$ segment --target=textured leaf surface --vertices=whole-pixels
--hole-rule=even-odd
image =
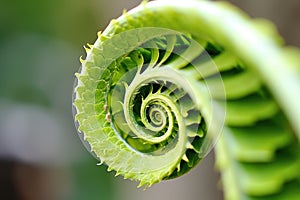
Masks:
[[[144,3],[113,21],[98,38],[94,45],[87,46],[87,57],[82,62],[82,69],[76,75],[78,81],[74,93],[75,118],[78,123],[78,130],[91,147],[91,151],[112,170],[124,177],[140,181],[140,185],[151,185],[164,179],[178,177],[193,168],[210,150],[220,137],[216,147],[217,165],[221,172],[226,199],[300,199],[300,194],[295,188],[299,187],[300,167],[300,103],[300,72],[299,51],[282,46],[282,41],[269,21],[251,19],[235,7],[223,2],[193,1],[170,1],[166,0]],[[223,133],[218,137],[223,127]]]

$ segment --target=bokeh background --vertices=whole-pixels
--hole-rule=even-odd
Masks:
[[[180,178],[160,183],[145,191],[136,188],[137,183],[118,177],[114,177],[114,172],[107,172],[105,166],[97,166],[97,161],[88,153],[78,137],[73,123],[71,102],[74,74],[80,66],[79,57],[84,54],[83,44],[95,42],[97,31],[104,29],[112,18],[118,17],[124,9],[129,9],[139,4],[140,0],[53,0],[49,1],[41,0],[0,0],[0,170],[0,200],[124,200],[173,199],[171,200],[187,199],[222,200],[222,193],[219,178],[214,166],[214,156],[212,152],[190,173]],[[274,22],[288,45],[300,46],[300,0],[282,0],[231,0],[231,2],[241,8],[253,17],[264,17]]]

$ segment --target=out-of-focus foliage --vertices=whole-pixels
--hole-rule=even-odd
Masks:
[[[87,154],[78,137],[73,125],[71,104],[74,73],[78,69],[82,46],[87,40],[93,40],[99,27],[106,25],[101,16],[96,11],[100,11],[103,1],[56,0],[52,1],[44,1],[30,0],[26,1],[16,0],[5,0],[0,3],[0,108],[0,159],[3,163],[12,161],[16,163],[10,171],[17,180],[12,184],[17,188],[16,195],[26,199],[32,199],[45,196],[41,199],[100,199],[116,199],[112,191],[112,182],[105,169],[101,169],[96,166],[96,161]],[[56,176],[47,176],[49,169],[63,169],[66,173],[61,175],[55,171]],[[37,180],[33,177],[22,181],[28,172],[33,171]],[[36,181],[44,190],[30,188]],[[6,199],[5,191],[0,190],[0,198]],[[47,191],[53,195],[47,195]]]

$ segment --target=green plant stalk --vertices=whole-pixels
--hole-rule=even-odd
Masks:
[[[145,2],[112,22],[98,38],[94,45],[88,45],[86,59],[82,61],[82,70],[76,74],[78,81],[75,90],[74,105],[76,109],[75,118],[79,125],[78,129],[90,145],[92,150],[102,162],[108,165],[108,170],[115,170],[117,174],[140,182],[140,186],[145,185],[149,186],[164,179],[178,177],[193,168],[207,153],[213,145],[223,121],[218,109],[226,104],[225,126],[216,147],[217,165],[221,172],[226,199],[299,199],[300,155],[299,143],[300,137],[300,103],[300,70],[299,51],[293,48],[284,47],[273,25],[264,19],[254,20],[236,8],[225,2],[191,1],[166,1]],[[200,57],[205,49],[210,55],[214,62],[202,62]],[[174,50],[188,46],[182,54],[183,59],[176,58]],[[149,117],[143,111],[151,113]],[[201,128],[192,129],[196,125]],[[189,67],[191,62],[195,67]],[[141,123],[146,127],[140,128]]]

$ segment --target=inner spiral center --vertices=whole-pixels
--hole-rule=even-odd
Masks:
[[[140,47],[124,56],[120,57],[120,61],[113,64],[119,65],[118,72],[111,77],[111,86],[107,98],[110,110],[111,123],[114,128],[116,133],[124,140],[124,142],[134,149],[141,152],[155,154],[162,154],[177,145],[181,134],[194,139],[197,135],[201,136],[202,129],[200,125],[201,121],[201,115],[195,106],[195,99],[193,95],[193,90],[185,77],[179,74],[177,66],[189,65],[189,61],[180,59],[179,54],[190,49],[191,43],[190,38],[180,35],[170,35],[147,42]],[[174,68],[169,66],[174,64]],[[200,53],[197,50],[196,54]]]
[[[165,113],[155,106],[151,106],[150,111],[147,112],[149,117],[149,119],[148,119],[153,126],[157,126],[157,127],[162,125],[165,121],[164,117],[162,117],[166,114]]]
[[[166,137],[170,135],[167,130],[172,126],[174,119],[172,112],[172,108],[167,104],[172,102],[165,101],[164,96],[159,96],[162,94],[157,94],[157,93],[153,95],[155,96],[150,95],[146,98],[144,102],[142,103],[140,111],[141,120],[146,129],[151,131],[154,133],[149,133],[157,137],[166,134],[165,138]],[[161,99],[158,98],[160,97]]]

